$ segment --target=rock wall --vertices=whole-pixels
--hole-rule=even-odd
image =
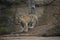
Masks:
[[[58,31],[59,29],[58,28],[56,29],[57,26],[56,25],[60,25],[60,18],[59,17],[60,17],[60,5],[59,4],[60,4],[60,0],[56,0],[56,1],[54,1],[52,4],[46,6],[46,5],[41,7],[40,5],[39,7],[36,7],[36,10],[35,10],[36,13],[35,15],[37,15],[39,20],[38,20],[39,23],[38,23],[37,27],[34,28],[34,29],[29,29],[29,32],[27,33],[26,34],[40,35],[39,36],[42,36],[42,35],[45,36],[45,35],[53,35],[53,34],[57,34],[58,33],[59,34],[59,31]],[[5,10],[2,10],[2,12],[0,12],[1,17],[3,15],[5,17],[9,18],[9,20],[11,20],[11,21],[8,21],[8,20],[6,22],[3,22],[6,25],[8,24],[8,28],[12,29],[13,32],[15,31],[15,32],[19,32],[20,29],[18,28],[21,27],[18,25],[18,22],[17,22],[17,24],[15,24],[16,23],[16,21],[19,21],[16,18],[18,18],[18,16],[20,17],[20,15],[26,15],[29,14],[29,11],[28,12],[29,8],[26,5],[21,5],[21,6],[20,5],[16,7],[17,6],[13,7],[7,10],[5,9]],[[0,24],[1,24],[1,21],[3,21],[1,20],[2,17],[0,19]],[[4,13],[11,13],[8,15]],[[54,33],[52,29],[54,29]],[[17,29],[19,29],[18,31]],[[57,30],[56,32],[55,30]],[[8,11],[8,12],[5,11]],[[12,12],[12,13],[9,12]],[[10,25],[9,22],[10,22]],[[50,31],[50,32],[47,32]],[[51,33],[51,34],[48,34]],[[10,15],[10,14],[12,14]],[[6,24],[6,23],[8,23]],[[16,28],[14,29],[14,28]],[[25,34],[23,33],[23,34]],[[9,10],[9,11],[8,10]],[[2,14],[3,13],[3,14]],[[3,18],[4,19],[4,18]],[[8,21],[8,22],[7,22]],[[59,27],[59,26],[58,26]],[[58,30],[57,29],[58,29]]]

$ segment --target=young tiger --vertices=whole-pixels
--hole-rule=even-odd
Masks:
[[[19,19],[20,25],[22,29],[24,32],[28,32],[28,28],[34,28],[36,26],[38,19],[39,18],[35,15],[26,15],[19,17]]]

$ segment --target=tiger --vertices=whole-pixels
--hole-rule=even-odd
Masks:
[[[28,32],[29,27],[30,28],[34,28],[36,25],[38,21],[38,17],[35,15],[22,15],[24,16],[20,16],[19,19],[20,26],[24,32]]]

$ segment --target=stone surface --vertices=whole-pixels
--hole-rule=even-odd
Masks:
[[[0,40],[60,40],[60,37],[1,37]]]

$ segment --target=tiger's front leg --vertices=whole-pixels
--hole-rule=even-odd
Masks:
[[[24,27],[24,32],[28,32],[28,23],[26,23]]]

